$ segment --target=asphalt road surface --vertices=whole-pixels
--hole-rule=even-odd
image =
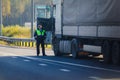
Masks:
[[[53,56],[53,54],[52,50],[47,50],[46,52],[48,56],[41,56],[41,54],[38,58],[35,53],[36,53],[35,49],[31,49],[23,48],[25,49],[6,47],[0,47],[0,80],[120,80],[120,66],[110,65],[104,64],[102,59],[100,58],[81,57],[78,59],[74,59],[71,57],[70,56],[58,57]]]

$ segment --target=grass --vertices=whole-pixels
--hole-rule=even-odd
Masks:
[[[4,41],[0,41],[0,44],[3,45],[7,45],[8,43]]]

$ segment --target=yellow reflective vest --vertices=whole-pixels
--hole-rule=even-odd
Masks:
[[[45,30],[40,31],[40,30],[37,29],[36,32],[37,32],[37,36],[44,36],[45,34]]]

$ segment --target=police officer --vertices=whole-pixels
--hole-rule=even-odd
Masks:
[[[41,44],[43,56],[46,56],[45,53],[44,41],[46,37],[46,31],[43,29],[42,24],[39,24],[36,31],[35,30],[34,37],[36,41],[36,46],[37,52],[37,56],[39,56],[40,52],[39,45],[40,47],[40,43]]]

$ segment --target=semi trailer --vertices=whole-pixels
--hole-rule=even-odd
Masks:
[[[67,55],[72,54],[73,58],[77,58],[79,53],[84,51],[90,53],[86,55],[90,55],[97,56],[101,54],[103,55],[104,62],[107,63],[120,64],[120,4],[119,6],[120,0],[53,0],[53,16],[51,16],[55,18],[55,28],[53,32],[53,41],[52,39],[53,48],[55,56]]]

